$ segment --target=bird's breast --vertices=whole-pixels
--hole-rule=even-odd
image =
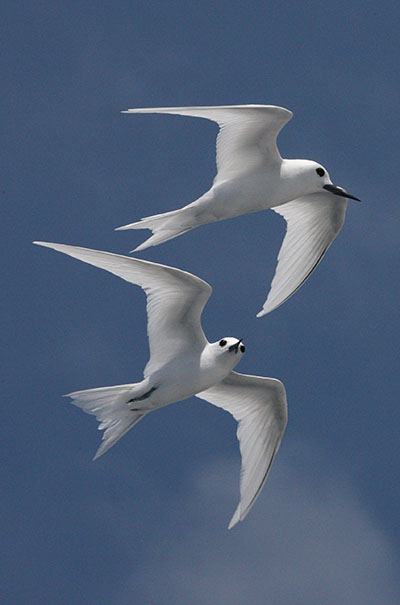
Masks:
[[[279,182],[273,174],[254,173],[224,182],[215,185],[214,196],[212,203],[212,209],[218,220],[225,218],[232,218],[239,215],[261,211],[272,207],[280,202],[280,197]]]
[[[152,384],[157,385],[157,389],[152,395],[152,400],[154,404],[159,406],[164,405],[185,399],[199,392],[208,388],[217,381],[218,376],[209,368],[202,367],[199,355],[191,357],[187,355],[183,357],[176,359],[159,370],[152,377]]]
[[[204,356],[196,356],[191,357],[187,356],[181,358],[175,359],[173,363],[169,364],[155,373],[152,377],[152,382],[157,388],[152,394],[150,403],[156,407],[160,407],[175,402],[183,400],[202,391],[206,390],[218,383],[228,374],[231,368],[214,363]]]

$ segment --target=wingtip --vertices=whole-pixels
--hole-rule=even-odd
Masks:
[[[241,522],[240,506],[240,504],[237,509],[235,511],[232,517],[228,526],[228,530],[232,529],[240,520]]]
[[[53,248],[56,246],[60,245],[61,244],[49,243],[51,242],[36,241],[31,242],[36,245],[38,245],[44,247]]]
[[[276,304],[269,302],[269,301],[268,297],[262,308],[256,315],[257,318],[263,317],[271,312],[281,305],[283,301]]]
[[[34,241],[33,244],[48,248],[57,251],[62,252],[66,254],[70,254],[69,253],[68,251],[75,248],[79,248],[79,247],[63,244],[51,242]]]
[[[238,524],[241,520],[238,516],[237,519],[235,515],[234,516],[231,520],[228,526],[228,530],[230,530]]]

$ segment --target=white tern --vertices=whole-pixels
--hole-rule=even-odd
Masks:
[[[147,217],[137,222],[122,226],[117,230],[136,229],[150,229],[154,235],[137,247],[135,252],[167,241],[201,225],[267,209],[271,209],[283,216],[287,223],[287,232],[278,256],[278,263],[268,296],[258,317],[262,316],[279,306],[298,290],[314,270],[339,232],[344,222],[348,198],[360,201],[340,187],[333,185],[326,169],[314,161],[299,159],[282,159],[276,144],[277,135],[292,116],[292,112],[282,107],[265,105],[241,105],[237,106],[155,108],[130,109],[122,113],[151,113],[174,114],[204,118],[214,121],[220,126],[216,151],[217,173],[211,188],[197,200],[179,209]]]
[[[238,423],[237,436],[239,440],[242,462],[240,485],[240,500],[228,528],[244,519],[260,492],[279,447],[287,421],[286,393],[283,384],[277,379],[240,374],[232,371],[246,350],[241,338],[225,337],[210,344],[204,334],[201,324],[202,311],[213,290],[204,280],[182,270],[142,260],[101,251],[54,243],[34,242],[36,244],[50,248],[110,272],[129,282],[140,286],[147,294],[148,333],[150,352],[150,359],[145,367],[143,380],[136,383],[78,391],[68,394],[74,404],[87,413],[95,416],[100,423],[99,429],[104,431],[102,442],[94,458],[102,455],[131,428],[149,412],[194,395],[230,412]]]

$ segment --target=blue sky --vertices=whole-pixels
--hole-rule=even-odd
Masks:
[[[5,602],[241,604],[394,603],[399,599],[398,366],[398,252],[399,30],[397,2],[252,2],[120,2],[110,2],[8,2],[4,18],[3,49],[2,157],[3,329],[3,491],[2,586]],[[148,416],[101,459],[90,462],[100,440],[95,421],[60,397],[72,390],[138,381],[148,357],[144,293],[109,274],[30,244],[34,238],[126,253],[141,242],[147,232],[113,232],[113,228],[147,215],[173,209],[194,200],[209,187],[215,172],[215,124],[182,117],[120,115],[120,110],[133,107],[238,103],[278,104],[296,114],[279,137],[283,157],[315,159],[327,167],[333,181],[364,201],[349,204],[345,225],[320,266],[304,287],[282,307],[261,319],[255,319],[271,281],[284,228],[282,219],[270,211],[206,226],[143,253],[139,257],[184,268],[208,281],[215,289],[202,318],[210,341],[229,334],[244,338],[248,349],[238,371],[281,378],[288,391],[289,423],[266,487],[245,522],[229,532],[226,528],[238,500],[239,460],[234,421],[225,413],[193,398]]]

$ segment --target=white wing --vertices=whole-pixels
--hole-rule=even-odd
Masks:
[[[33,242],[39,245],[48,247],[110,272],[133,284],[140,286],[147,294],[148,331],[150,351],[150,359],[143,374],[147,376],[164,365],[178,354],[196,347],[203,348],[207,341],[201,326],[201,313],[213,289],[200,278],[179,269],[116,254],[67,245],[41,242]]]
[[[262,309],[256,316],[260,317],[271,311],[283,303],[299,289],[312,273],[339,232],[344,222],[347,203],[347,199],[338,196],[327,192],[323,192],[301,197],[272,209],[287,220],[287,230],[279,253],[276,271],[272,281],[270,291]]]
[[[282,128],[292,117],[292,112],[281,107],[265,105],[240,105],[238,106],[195,107],[153,108],[130,109],[122,113],[151,113],[174,114],[203,118],[214,121],[221,127],[217,140],[217,166],[218,172],[216,180],[221,180],[239,175],[273,162],[282,161],[276,143],[276,138]]]
[[[254,503],[262,488],[280,444],[287,421],[287,414],[286,393],[283,385],[279,380],[240,374],[232,371],[220,384],[195,395],[231,413],[238,422],[237,436],[239,441],[242,460],[240,487],[240,502],[229,524],[229,528],[233,527],[237,522],[243,520]]]

